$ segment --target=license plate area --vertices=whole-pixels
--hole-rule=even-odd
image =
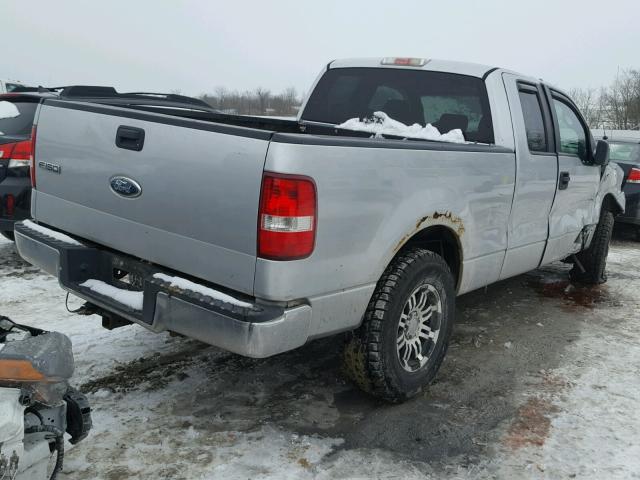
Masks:
[[[111,264],[111,284],[116,287],[136,291],[142,291],[144,286],[145,270],[140,263],[119,257],[113,257]]]

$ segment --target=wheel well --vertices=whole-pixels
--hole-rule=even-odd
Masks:
[[[603,200],[602,204],[602,208],[612,212],[615,216],[623,213],[623,211],[615,199],[612,194],[606,194]]]
[[[436,225],[427,228],[418,232],[406,242],[400,250],[401,251],[409,247],[413,247],[417,246],[438,254],[442,257],[448,265],[454,277],[456,285],[459,285],[460,276],[462,268],[462,260],[461,247],[458,236],[450,229],[444,226]]]

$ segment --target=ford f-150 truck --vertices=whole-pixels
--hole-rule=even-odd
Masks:
[[[265,357],[294,349],[313,339],[348,331],[344,357],[347,371],[362,388],[389,401],[401,401],[417,393],[433,379],[445,355],[454,322],[455,296],[558,260],[573,262],[572,278],[587,283],[603,283],[613,217],[624,210],[621,169],[608,161],[608,143],[595,143],[579,110],[567,95],[537,79],[501,69],[472,64],[409,58],[335,60],[324,68],[295,121],[235,116],[206,112],[162,112],[82,102],[45,100],[38,109],[33,172],[32,218],[15,226],[16,245],[22,257],[57,277],[62,287],[87,301],[82,311],[101,314],[107,328],[134,322],[156,332],[173,331],[246,356]]]

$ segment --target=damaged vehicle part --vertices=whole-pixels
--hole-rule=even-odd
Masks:
[[[74,364],[70,340],[61,333],[44,331],[15,323],[6,317],[0,317],[0,478],[9,478],[13,480],[53,480],[62,469],[64,456],[64,433],[69,433],[72,445],[87,437],[92,425],[90,407],[86,397],[69,386],[69,380],[73,374]]]

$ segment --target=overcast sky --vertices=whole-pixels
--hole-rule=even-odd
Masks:
[[[220,1],[116,0],[94,1],[65,0],[47,1],[0,0],[0,78],[52,86],[72,84],[112,85],[121,90],[181,91],[193,95],[213,90],[218,85],[234,89],[253,89],[259,86],[278,91],[290,86],[306,91],[322,66],[334,58],[370,56],[410,56],[468,61],[504,67],[542,78],[563,88],[600,86],[610,82],[619,68],[640,68],[640,0],[577,1],[573,0],[540,1],[496,0],[471,1],[393,0],[378,1],[322,0]]]

